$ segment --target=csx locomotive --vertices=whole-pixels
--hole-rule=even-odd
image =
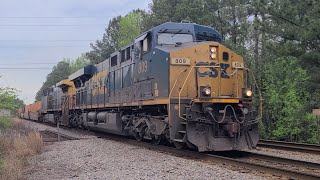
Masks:
[[[126,136],[132,136],[139,140],[149,140],[157,144],[168,142],[179,148],[187,147],[201,151],[219,151],[238,150],[255,147],[258,141],[258,123],[256,119],[256,114],[251,105],[253,94],[248,83],[248,70],[244,65],[244,59],[223,45],[222,37],[217,31],[210,27],[189,23],[170,23],[159,25],[140,35],[129,45],[112,54],[107,60],[95,65],[89,65],[79,70],[68,78],[43,91],[41,102],[26,107],[20,110],[21,117],[45,122],[58,123],[68,126],[79,127]]]

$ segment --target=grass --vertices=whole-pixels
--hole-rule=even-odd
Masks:
[[[7,129],[5,128],[10,128],[12,124],[12,122],[11,118],[7,117],[4,117],[0,116],[0,128]]]
[[[39,133],[26,128],[21,120],[14,120],[5,130],[4,128],[0,129],[0,159],[0,175],[0,179],[13,180],[21,179],[22,177],[23,169],[27,162],[28,158],[41,152],[43,147],[43,143],[41,135]]]

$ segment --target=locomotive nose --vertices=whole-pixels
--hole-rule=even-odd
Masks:
[[[201,61],[197,63],[197,78],[199,97],[206,98],[210,97],[212,98],[217,97],[221,98],[222,97],[241,97],[241,86],[243,83],[242,77],[242,73],[239,68],[233,66],[233,63],[237,62],[239,67],[243,66],[243,63],[239,61],[236,61],[234,56],[229,56],[232,52],[226,48],[222,46],[214,45],[207,45],[207,51],[202,51],[206,56],[205,60]]]

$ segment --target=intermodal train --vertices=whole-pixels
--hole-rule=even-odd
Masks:
[[[19,116],[23,118],[75,127],[133,137],[140,141],[149,140],[157,144],[165,142],[180,148],[188,147],[201,152],[206,151],[219,151],[240,150],[248,148],[255,148],[259,140],[257,114],[252,105],[253,95],[248,79],[248,70],[242,57],[226,47],[223,43],[221,34],[211,27],[190,23],[178,23],[168,22],[153,28],[137,37],[131,44],[113,53],[109,58],[98,64],[86,66],[55,85],[44,90],[41,100],[19,110]]]

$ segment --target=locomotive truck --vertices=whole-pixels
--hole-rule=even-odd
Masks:
[[[247,148],[255,148],[259,139],[257,115],[252,106],[253,95],[248,79],[248,70],[245,66],[243,58],[224,45],[221,34],[212,28],[192,23],[176,23],[168,22],[153,28],[137,37],[132,43],[112,54],[109,58],[98,64],[86,66],[55,85],[44,90],[41,101],[36,102],[35,108],[22,108],[19,116],[43,122],[60,123],[66,126],[79,127],[126,136],[132,136],[138,140],[150,140],[156,144],[168,142],[179,148],[187,147],[201,151],[218,151],[241,150]]]

